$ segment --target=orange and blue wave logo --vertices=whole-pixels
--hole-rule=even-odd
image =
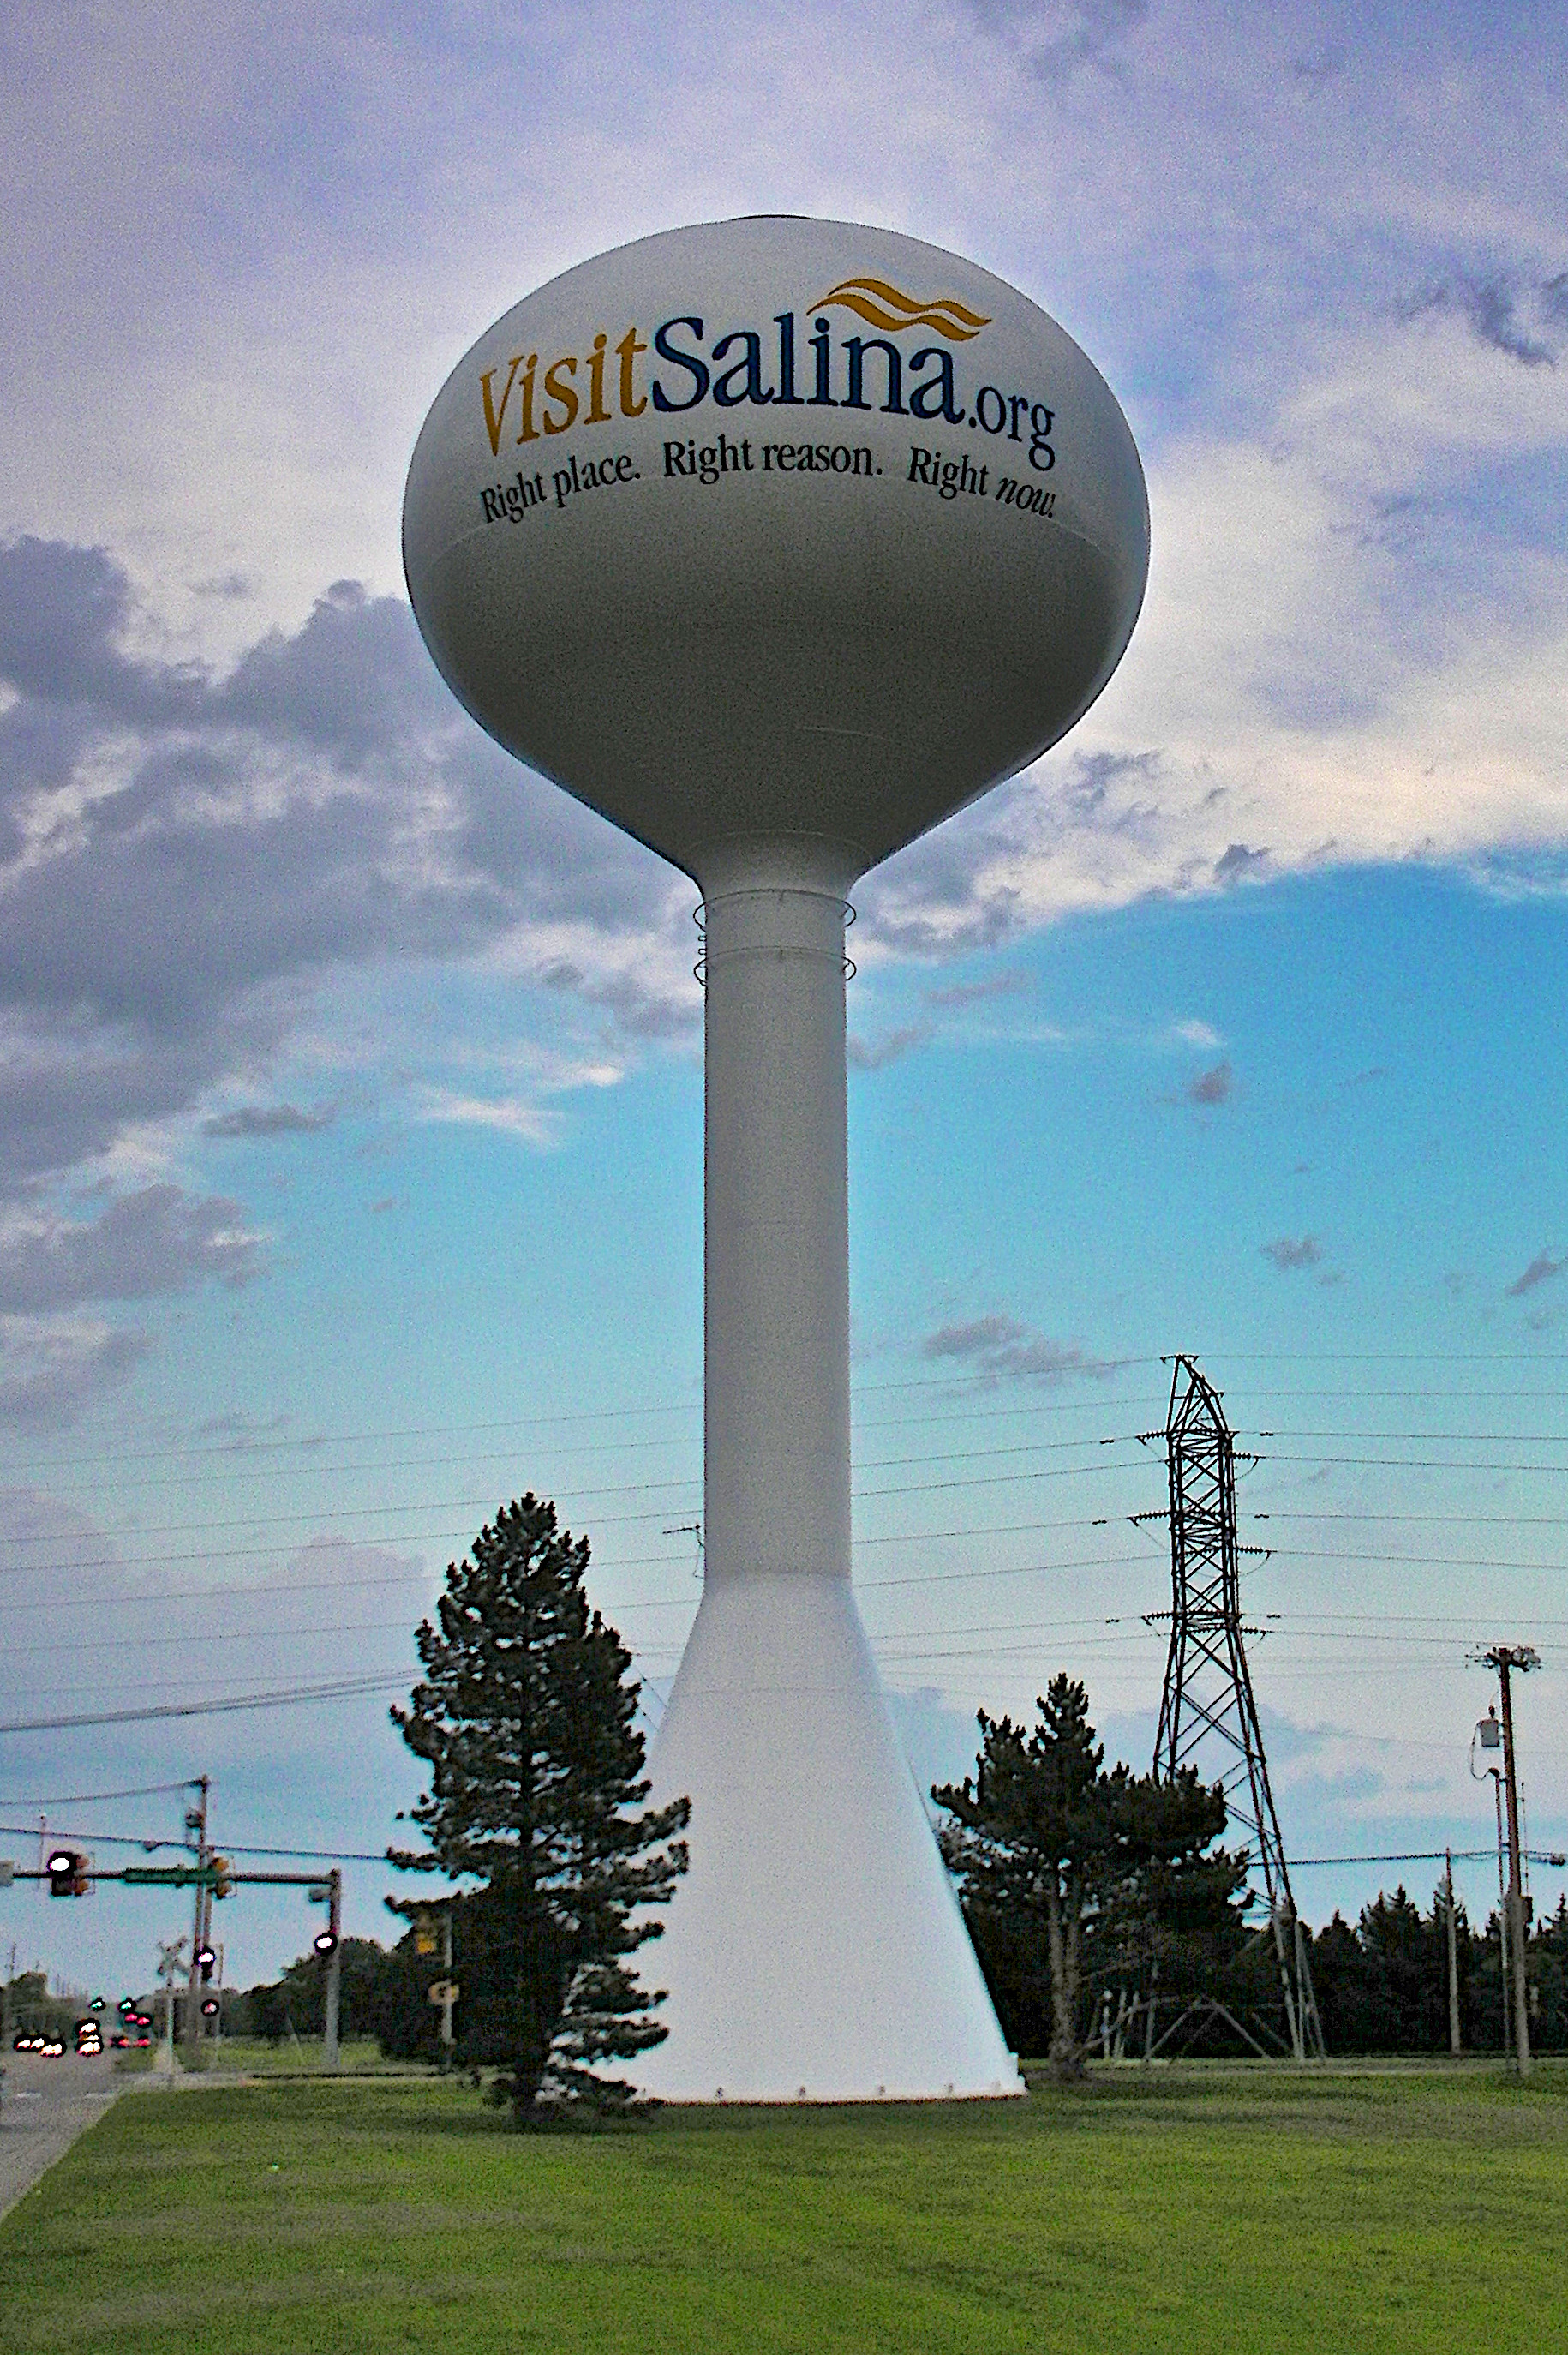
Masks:
[[[947,295],[924,301],[915,301],[885,280],[871,276],[843,279],[812,308],[843,305],[880,330],[895,332],[919,326],[934,332],[952,343],[972,340],[990,321],[989,315],[977,314]]]

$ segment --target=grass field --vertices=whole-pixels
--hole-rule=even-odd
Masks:
[[[141,2355],[332,2355],[368,2349],[494,2355],[559,2350],[722,2355],[731,2350],[1073,2350],[1073,2355],[1175,2355],[1309,2350],[1312,2355],[1477,2355],[1568,2346],[1568,2064],[1547,2064],[1524,2090],[1491,2068],[1309,2073],[1223,2067],[1108,2072],[1080,2094],[1039,2090],[1028,2103],[830,2111],[665,2113],[647,2125],[604,2134],[513,2137],[462,2083],[406,2080],[134,2089],[0,2225],[0,2350],[123,2348]]]
[[[203,2043],[194,2055],[180,2048],[177,2064],[185,2073],[230,2075],[319,2075],[325,2073],[322,2041],[318,2037],[273,2043],[259,2039],[224,2038],[219,2044]],[[374,2040],[349,2040],[341,2043],[337,2073],[426,2077],[429,2064],[387,2060]],[[148,2052],[125,2057],[132,2065],[148,2066],[152,2056]]]

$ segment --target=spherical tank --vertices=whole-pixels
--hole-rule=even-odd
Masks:
[[[859,873],[1044,751],[1076,722],[1107,680],[1131,635],[1147,573],[1148,513],[1138,455],[1115,396],[1071,336],[1026,296],[969,261],[902,235],[828,220],[768,216],[675,230],[621,248],[567,272],[517,304],[481,336],[445,382],[416,444],[404,506],[404,562],[414,612],[455,696],[507,749],[696,876],[725,842],[797,834],[837,846],[843,874]]]

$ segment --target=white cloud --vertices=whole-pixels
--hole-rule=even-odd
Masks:
[[[432,1089],[423,1095],[417,1116],[429,1123],[471,1125],[494,1129],[539,1149],[547,1148],[557,1142],[560,1126],[560,1114],[517,1097],[490,1098],[462,1094],[446,1089]]]

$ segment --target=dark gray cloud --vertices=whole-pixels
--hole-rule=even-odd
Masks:
[[[1544,1248],[1530,1263],[1516,1280],[1507,1287],[1507,1296],[1512,1298],[1524,1297],[1540,1285],[1555,1278],[1568,1264],[1568,1253],[1554,1253]]]
[[[1337,46],[1326,43],[1315,51],[1293,58],[1288,62],[1287,69],[1294,82],[1314,94],[1339,78],[1345,69],[1347,59],[1345,51]]]
[[[1038,1334],[1008,1315],[996,1313],[965,1322],[948,1324],[929,1334],[922,1342],[921,1354],[928,1361],[952,1361],[989,1386],[1006,1380],[1051,1386],[1072,1377],[1104,1377],[1115,1370],[1119,1361],[1095,1359],[1079,1345],[1054,1341]]]
[[[91,1401],[119,1386],[153,1348],[152,1337],[140,1327],[112,1327],[93,1319],[0,1316],[0,1421],[24,1431],[44,1430],[70,1421]]]
[[[1032,976],[1026,972],[1014,970],[983,981],[930,989],[925,992],[925,1002],[933,1008],[943,1010],[958,1009],[987,1001],[1028,993],[1033,986]]]
[[[847,1060],[852,1069],[869,1071],[883,1068],[917,1048],[929,1042],[933,1033],[930,1025],[914,1024],[896,1028],[874,1040],[867,1040],[850,1033],[846,1041]]]
[[[245,1106],[208,1119],[202,1123],[202,1134],[214,1139],[239,1139],[317,1133],[331,1127],[335,1115],[330,1112],[310,1114],[288,1103],[270,1106]]]
[[[1526,328],[1519,314],[1520,289],[1504,278],[1457,272],[1426,288],[1412,306],[1412,315],[1449,313],[1462,318],[1478,342],[1530,368],[1554,366],[1552,349]],[[1539,291],[1543,309],[1555,315],[1553,291],[1560,282],[1553,280]]]
[[[1321,1245],[1314,1236],[1305,1235],[1297,1239],[1283,1236],[1260,1247],[1262,1254],[1282,1272],[1319,1266],[1323,1256]]]
[[[1067,82],[1087,68],[1123,71],[1115,52],[1147,16],[1147,0],[968,0],[973,13],[985,27],[1016,36],[1031,75],[1048,82]]]
[[[179,1121],[279,1052],[325,976],[400,958],[453,960],[571,928],[613,966],[671,922],[681,886],[637,846],[504,755],[460,711],[432,668],[404,602],[336,582],[295,632],[270,632],[227,673],[136,651],[155,640],[124,569],[108,550],[23,538],[0,551],[0,1210],[15,1206],[0,1243],[0,1308],[16,1317],[47,1317],[65,1305],[142,1299],[213,1276],[238,1281],[258,1263],[241,1207],[158,1187],[123,1194],[91,1223],[43,1212],[41,1202],[136,1129]],[[7,1345],[0,1412],[36,1412],[87,1396],[95,1379],[118,1380],[148,1341],[82,1327]],[[635,980],[603,979],[588,954],[569,982],[630,1033],[665,1036],[694,1019]],[[288,1135],[325,1126],[332,1115],[260,1103],[212,1115],[203,1125],[212,1140]]]
[[[1213,1108],[1226,1102],[1233,1092],[1233,1072],[1229,1060],[1222,1060],[1187,1082],[1181,1090],[1178,1100],[1187,1104],[1202,1109]]]
[[[701,1008],[688,996],[676,996],[654,987],[636,974],[622,973],[593,978],[569,959],[554,959],[542,969],[539,977],[547,986],[575,994],[611,1013],[618,1028],[630,1037],[645,1040],[669,1041],[688,1038],[701,1028]]]
[[[0,678],[19,698],[0,719],[0,812],[27,824],[30,852],[0,869],[0,1004],[37,1019],[113,1026],[152,1046],[177,1039],[210,1076],[204,1028],[272,992],[274,1022],[301,986],[331,967],[387,955],[463,956],[531,921],[577,921],[615,935],[659,922],[669,877],[648,855],[506,756],[462,715],[431,666],[406,605],[338,582],[294,634],[270,634],[222,680],[189,665],[157,666],[123,651],[134,607],[125,573],[106,552],[21,539],[0,550]],[[110,789],[87,782],[88,764],[113,767]]]
[[[17,1221],[0,1236],[0,1313],[32,1315],[92,1303],[133,1300],[181,1290],[211,1276],[233,1284],[247,1282],[258,1272],[261,1245],[246,1226],[240,1204],[223,1197],[193,1199],[173,1184],[159,1184],[115,1199],[97,1219],[84,1221],[45,1216]]]
[[[1214,864],[1213,874],[1215,882],[1222,884],[1232,882],[1266,865],[1270,855],[1267,848],[1253,849],[1239,842],[1231,844]]]

